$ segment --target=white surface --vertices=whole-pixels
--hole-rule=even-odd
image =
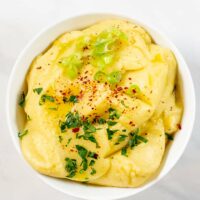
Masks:
[[[200,100],[200,68],[199,70],[200,62],[200,28],[199,24],[200,14],[200,0],[178,1],[169,0],[164,2],[159,0],[140,0],[134,1],[120,0],[72,0],[62,0],[34,0],[30,1],[26,0],[0,0],[0,83],[0,129],[1,133],[0,146],[0,199],[4,200],[27,199],[33,200],[34,199],[41,200],[45,198],[49,200],[66,199],[73,200],[75,199],[52,189],[46,185],[30,173],[16,152],[9,136],[5,121],[5,95],[8,77],[13,64],[18,54],[29,40],[43,27],[59,19],[72,15],[89,11],[111,11],[115,10],[124,13],[133,13],[138,18],[154,25],[169,36],[182,53],[189,65],[192,73],[196,88],[197,102]],[[198,122],[200,116],[199,107],[197,107],[197,116],[195,126],[191,140],[182,158],[170,174],[152,188],[129,199],[167,199],[173,200],[178,199],[190,199],[194,200],[199,199],[200,179],[200,136],[199,134],[200,126]]]

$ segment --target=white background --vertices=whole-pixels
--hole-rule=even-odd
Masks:
[[[73,15],[81,13],[103,11],[107,12],[112,11],[116,11],[123,14],[131,14],[144,21],[155,26],[165,33],[175,44],[183,55],[190,68],[195,85],[197,101],[197,111],[195,127],[189,144],[184,154],[178,163],[168,175],[153,187],[133,197],[126,200],[143,200],[147,199],[164,200],[200,200],[200,112],[198,103],[200,102],[200,4],[200,0],[168,0],[164,1],[160,0],[0,0],[0,200],[42,200],[46,199],[51,200],[74,200],[76,199],[54,190],[30,173],[30,171],[19,157],[11,141],[7,128],[5,117],[5,97],[8,78],[14,63],[19,53],[24,47],[30,39],[44,27],[53,23],[60,19]]]

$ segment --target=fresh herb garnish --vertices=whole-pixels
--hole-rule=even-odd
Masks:
[[[21,132],[18,132],[18,137],[21,139],[26,135],[28,134],[28,130],[27,129]]]
[[[105,124],[106,122],[106,120],[102,118],[99,118],[98,121],[99,124]]]
[[[89,166],[93,166],[95,164],[95,160],[91,160],[89,164]]]
[[[115,120],[113,119],[119,119],[120,116],[116,109],[110,108],[109,108],[108,112],[109,110],[109,119]]]
[[[66,130],[66,128],[76,128],[81,127],[82,124],[81,119],[78,113],[77,112],[73,113],[72,112],[68,112],[66,116],[66,118],[64,122],[59,121],[61,122],[59,122],[61,132],[65,132]]]
[[[123,147],[121,150],[121,155],[128,157],[127,152],[127,147]]]
[[[82,127],[83,127],[84,134],[82,135],[75,134],[77,139],[83,138],[84,140],[88,140],[96,144],[96,145],[99,149],[99,146],[97,142],[95,137],[94,137],[93,133],[95,133],[97,129],[92,124],[89,120],[83,121],[81,119],[78,113],[79,112],[71,113],[73,112],[69,112],[66,116],[66,120],[63,122],[59,122],[61,132],[65,132],[66,130],[66,128],[72,128],[73,133],[74,132],[78,132],[80,130],[77,128]]]
[[[73,138],[69,138],[66,145],[65,144],[66,148],[68,146],[72,139]]]
[[[85,133],[92,133],[96,132],[97,128],[96,130],[95,126],[92,125],[91,122],[90,122],[87,120],[83,122],[83,129]]]
[[[108,128],[106,130],[107,132],[108,140],[111,140],[114,134],[115,133],[119,130],[112,130]]]
[[[114,144],[117,145],[118,145],[118,144],[126,139],[127,135],[120,135],[116,143]]]
[[[33,92],[38,94],[38,95],[42,92],[43,88],[39,87],[41,88],[35,88],[34,87]]]
[[[67,162],[65,167],[66,171],[70,174],[66,177],[73,178],[71,177],[75,176],[77,169],[77,164],[75,159],[65,158],[66,163]]]
[[[77,136],[78,139],[83,138],[84,140],[88,140],[96,144],[96,147],[99,148],[100,146],[99,147],[97,140],[96,142],[96,138],[90,133],[86,132],[82,135]]]
[[[55,111],[58,110],[58,107],[51,107],[47,109],[51,110]]]
[[[39,104],[40,105],[41,105],[47,101],[52,102],[56,101],[55,100],[54,97],[44,94],[43,94],[40,99]]]
[[[117,124],[117,122],[113,121],[107,121],[107,123],[109,126],[113,126]]]
[[[63,139],[63,137],[59,135],[58,139],[59,137],[59,142],[61,143]]]
[[[167,139],[172,141],[174,139],[173,135],[166,133],[165,134],[167,138]]]
[[[90,174],[92,175],[96,174],[96,171],[93,167],[92,170]]]
[[[98,154],[94,152],[89,151],[88,153],[88,157],[96,159],[98,158]]]
[[[136,146],[142,142],[146,143],[149,141],[147,139],[137,134],[139,133],[139,129],[136,129],[136,131],[129,134],[131,135],[131,139],[129,141],[129,146],[132,148]]]
[[[79,115],[78,112],[75,112],[74,114],[70,112],[66,115],[66,122],[65,120],[67,128],[76,128],[81,127],[82,123]]]
[[[24,107],[25,103],[25,98],[26,96],[24,92],[22,92],[22,93],[19,100],[18,105],[22,107]]]
[[[148,140],[140,135],[138,135],[139,131],[139,129],[136,129],[135,132],[131,132],[130,135],[131,138],[130,139],[128,143],[128,145],[127,145],[121,149],[121,155],[127,156],[127,148],[130,147],[131,149],[140,144],[141,142],[146,143],[148,142]],[[123,136],[118,140],[125,141],[123,140],[128,136],[124,137],[126,136]]]
[[[97,148],[99,148],[99,146],[97,142],[95,137],[94,137],[93,133],[95,133],[97,129],[87,120],[83,122],[83,127],[84,135],[78,136],[81,137],[86,140],[90,140],[91,142],[95,143]]]
[[[130,108],[126,105],[125,106],[124,100],[121,100],[121,104],[126,108]]]
[[[71,95],[69,99],[69,102],[76,103],[78,102],[78,100],[77,96]]]
[[[76,144],[76,148],[78,151],[79,156],[82,158],[82,162],[81,165],[83,166],[83,170],[86,171],[88,167],[88,165],[86,157],[88,152],[87,149],[86,150],[83,146],[77,145]]]

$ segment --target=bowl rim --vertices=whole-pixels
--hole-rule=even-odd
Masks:
[[[125,195],[125,194],[120,195],[113,199],[119,199],[131,196],[140,192],[152,186],[159,181],[165,176],[169,173],[181,157],[182,156],[189,141],[192,133],[195,119],[196,103],[194,84],[190,73],[189,68],[180,52],[167,36],[150,23],[146,23],[144,20],[140,20],[136,17],[132,15],[128,14],[125,15],[119,12],[88,12],[84,13],[68,16],[53,23],[45,27],[37,34],[31,39],[21,52],[17,58],[10,75],[7,88],[6,101],[6,119],[10,135],[15,146],[20,156],[24,163],[26,163],[30,170],[31,166],[25,160],[22,154],[20,146],[17,142],[13,134],[15,133],[12,126],[15,122],[12,121],[10,117],[10,109],[11,105],[10,98],[10,94],[12,90],[12,86],[14,78],[15,72],[18,68],[19,62],[22,60],[28,49],[30,49],[37,39],[50,30],[61,24],[74,19],[83,17],[87,16],[102,15],[108,16],[116,18],[126,19],[130,21],[134,21],[137,24],[141,26],[146,30],[149,29],[156,32],[160,36],[169,44],[169,46],[173,47],[172,50],[176,56],[176,58],[178,62],[180,59],[184,66],[184,70],[188,77],[189,81],[189,85],[191,97],[191,103],[190,107],[192,111],[190,119],[190,128],[188,136],[182,148],[182,152],[178,155],[169,168],[165,173],[158,177],[154,178],[151,182],[140,188],[139,187],[137,192],[130,192]],[[80,198],[85,199],[96,199],[94,198],[89,198],[86,196],[81,196],[70,191],[67,192],[58,187],[51,183],[47,180],[45,175],[40,174],[33,169],[31,171],[35,173],[39,177],[47,184],[53,188],[62,192],[69,195]],[[129,188],[125,188],[126,191],[130,190]],[[104,199],[109,200],[113,198],[106,198]],[[30,66],[26,68],[28,72]],[[91,187],[92,188],[89,184],[87,187]],[[179,59],[177,59],[178,54]]]

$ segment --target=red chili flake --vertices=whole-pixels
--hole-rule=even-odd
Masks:
[[[181,130],[182,126],[181,128],[181,124],[177,124],[178,129]]]
[[[127,79],[132,80],[132,78],[130,77]]]
[[[95,160],[96,159],[98,158],[98,154],[95,153],[94,156]]]
[[[120,87],[119,87],[118,86],[117,91],[120,91],[124,88]]]
[[[87,47],[89,46],[85,46],[84,48],[83,46],[83,51],[86,50],[90,49]]]
[[[124,87],[124,89],[128,89],[128,87]]]
[[[73,128],[72,131],[73,132],[75,133],[79,132],[80,128],[78,126],[77,128]]]
[[[84,98],[83,97],[83,91],[81,91],[78,97],[80,99]]]
[[[136,90],[134,89],[131,91],[134,93],[136,93]]]

